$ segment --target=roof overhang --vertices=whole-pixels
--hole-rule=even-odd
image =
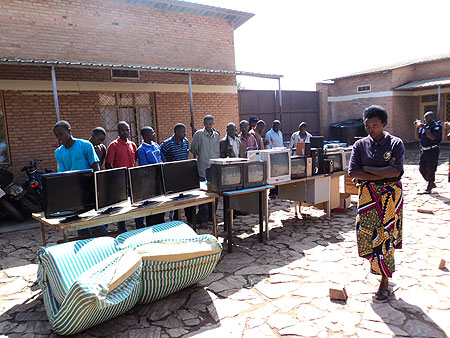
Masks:
[[[165,11],[174,11],[188,13],[192,14],[212,17],[226,20],[236,29],[255,15],[250,13],[227,9],[223,8],[200,4],[177,0],[111,0],[114,1],[128,3],[139,4]]]
[[[278,79],[282,78],[284,75],[259,73],[243,71],[189,67],[169,66],[154,65],[106,62],[70,60],[40,59],[0,57],[0,64],[17,65],[51,66],[66,67],[96,68],[99,69],[125,69],[149,71],[173,73],[196,74],[210,74],[225,75],[246,76],[263,78]]]
[[[416,81],[410,82],[406,84],[394,88],[394,90],[400,91],[409,90],[416,90],[432,88],[434,87],[450,85],[450,77],[442,77],[438,78],[435,78]]]

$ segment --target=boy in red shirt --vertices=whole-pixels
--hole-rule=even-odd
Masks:
[[[129,168],[135,166],[136,158],[136,154],[137,148],[136,144],[128,139],[130,130],[128,123],[124,121],[120,121],[118,124],[118,138],[110,143],[108,147],[106,156],[105,161],[105,165],[106,169],[125,167]],[[119,232],[122,233],[127,231],[125,221],[120,221],[122,222],[118,222]]]

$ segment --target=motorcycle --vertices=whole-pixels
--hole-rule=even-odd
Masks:
[[[17,221],[21,222],[25,221],[25,216],[22,210],[20,210],[19,201],[24,194],[23,188],[19,185],[13,182],[13,174],[4,167],[0,168],[0,213],[3,217],[8,218],[12,218]]]
[[[32,212],[43,211],[43,198],[42,185],[40,177],[44,173],[37,170],[37,165],[42,161],[35,159],[30,162],[29,166],[25,166],[20,170],[26,173],[27,179],[24,185],[25,190],[28,191],[33,198],[33,200],[35,207],[40,209]],[[53,172],[51,170],[45,169],[45,173]]]

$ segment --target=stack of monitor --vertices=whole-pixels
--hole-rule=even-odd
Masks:
[[[163,195],[173,195],[172,199],[187,198],[192,196],[183,193],[187,191],[200,188],[200,186],[196,160],[185,160],[187,161],[170,162],[130,168],[119,168],[94,172],[90,170],[83,170],[49,174],[42,175],[42,179],[45,217],[63,217],[76,215],[94,208],[102,213],[110,213],[120,210],[123,202],[128,200],[128,186],[130,190],[131,200],[134,205],[142,206],[151,203],[153,198]]]

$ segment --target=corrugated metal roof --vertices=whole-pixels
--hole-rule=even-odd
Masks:
[[[113,1],[140,4],[159,9],[164,10],[183,12],[200,15],[218,18],[225,19],[236,29],[255,15],[250,13],[227,9],[223,8],[177,0],[110,0]]]
[[[328,80],[336,80],[351,77],[376,73],[393,70],[399,68],[411,65],[418,64],[426,63],[441,60],[450,59],[450,53],[445,53],[447,54],[442,54],[424,57],[411,60],[407,61],[403,61],[366,70],[330,79]]]
[[[448,77],[444,77],[428,79],[424,80],[414,81],[394,88],[394,90],[404,90],[421,89],[446,85],[450,85],[450,76]]]
[[[154,71],[176,73],[193,73],[210,74],[233,75],[238,75],[266,78],[279,79],[284,75],[257,73],[244,71],[230,70],[213,69],[189,67],[167,66],[141,64],[119,63],[69,60],[40,59],[1,57],[0,55],[0,64],[19,64],[26,65],[49,66],[61,66],[78,67],[97,68],[120,69],[126,69],[150,71]]]

